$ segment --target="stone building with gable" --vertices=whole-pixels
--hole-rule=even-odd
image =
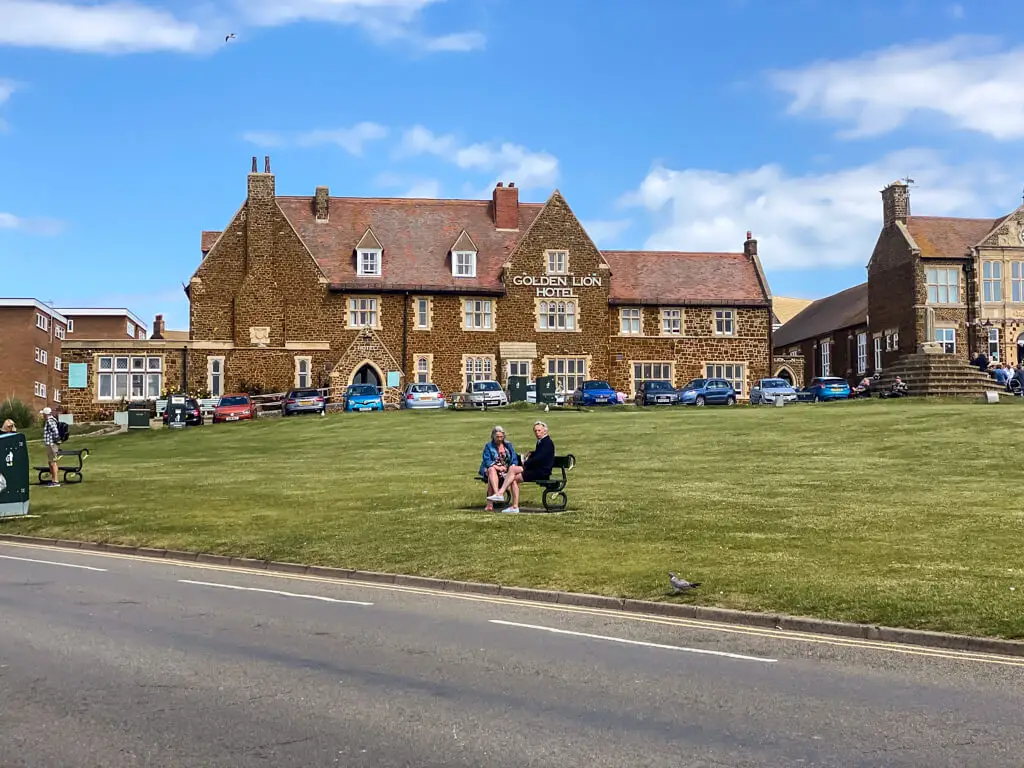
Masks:
[[[335,394],[352,382],[385,387],[392,400],[398,393],[387,382],[433,381],[445,392],[464,391],[471,380],[554,375],[560,389],[571,391],[585,379],[602,379],[631,395],[643,379],[670,379],[677,385],[707,375],[729,378],[744,398],[751,380],[771,374],[772,297],[751,236],[737,253],[599,251],[558,190],[542,203],[520,202],[518,187],[498,183],[490,200],[374,199],[331,196],[327,187],[317,187],[313,196],[278,196],[268,157],[261,172],[254,157],[245,199],[224,230],[202,232],[202,260],[185,288],[190,302],[190,338],[173,346],[186,350],[179,369],[190,390],[216,395],[239,390],[283,391],[294,386],[330,387]]]

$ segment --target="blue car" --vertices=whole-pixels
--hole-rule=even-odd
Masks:
[[[617,394],[607,382],[598,380],[583,381],[573,394],[573,400],[576,405],[586,406],[601,405],[612,405],[617,404]]]
[[[383,398],[374,385],[360,384],[347,386],[344,397],[344,411],[384,411],[384,406]]]
[[[709,378],[693,379],[685,385],[680,393],[679,402],[684,405],[691,405],[699,407],[706,405],[717,404],[732,406],[737,402],[737,394],[731,383],[725,379]]]
[[[816,377],[802,390],[800,399],[816,402],[848,399],[851,395],[851,388],[846,380],[838,377]]]

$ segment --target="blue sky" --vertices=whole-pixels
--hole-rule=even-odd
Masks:
[[[705,2],[638,0],[121,0],[0,0],[0,296],[33,296],[65,306],[126,306],[147,319],[162,311],[170,327],[187,328],[187,304],[181,288],[198,265],[200,230],[223,228],[243,199],[251,155],[271,154],[279,194],[311,194],[318,183],[340,196],[482,196],[500,179],[517,182],[524,200],[544,200],[557,186],[603,247],[738,251],[747,229],[754,230],[774,294],[818,297],[861,281],[881,221],[880,188],[898,177],[913,177],[912,208],[916,214],[996,216],[1020,205],[1024,171],[1024,50],[1009,19],[1020,19],[1019,3],[795,0]]]

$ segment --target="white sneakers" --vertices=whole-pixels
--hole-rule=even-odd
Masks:
[[[497,502],[504,501],[504,495],[500,494],[495,494],[487,497],[487,501]]]
[[[520,512],[519,507],[509,507],[502,510],[502,514],[519,514]]]

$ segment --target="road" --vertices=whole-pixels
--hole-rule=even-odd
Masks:
[[[0,543],[0,765],[62,768],[311,766],[636,767],[897,766],[1019,768],[1024,750],[1024,660],[559,606],[430,591]]]

